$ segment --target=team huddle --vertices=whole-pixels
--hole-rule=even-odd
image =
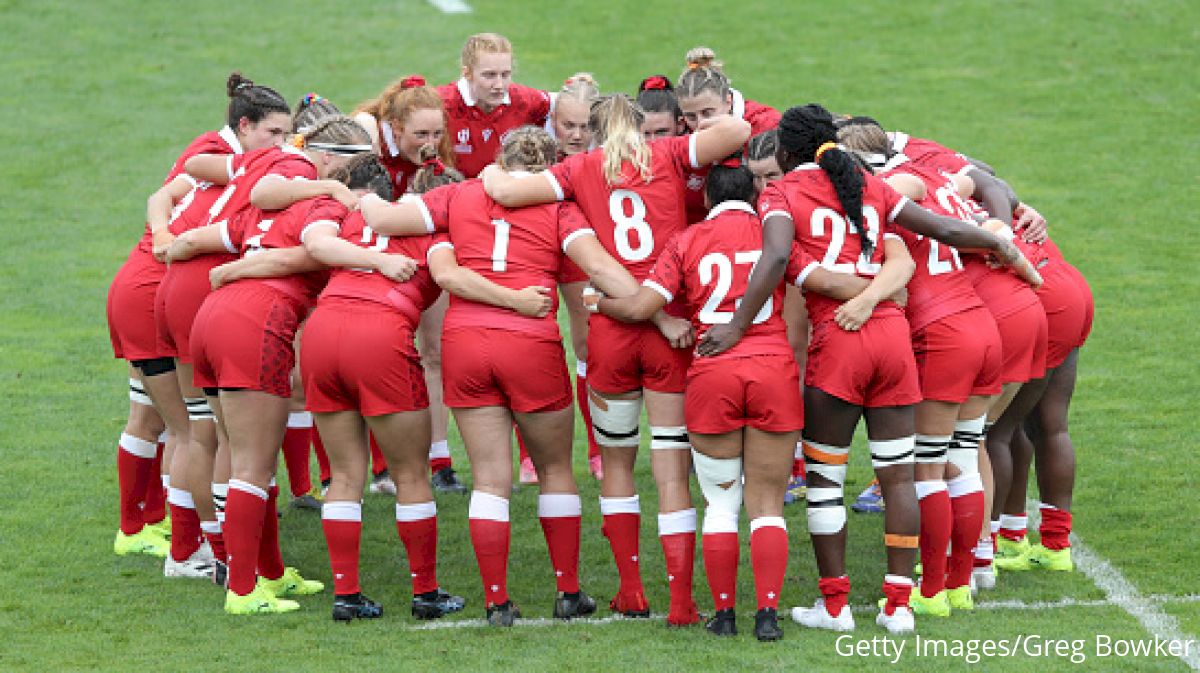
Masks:
[[[458,82],[430,87],[420,75],[400,79],[347,115],[318,94],[306,94],[294,110],[279,93],[234,73],[228,80],[226,126],[193,139],[148,201],[146,230],[111,284],[107,312],[115,356],[129,362],[130,415],[118,448],[120,524],[113,550],[162,556],[167,577],[209,578],[225,588],[225,610],[232,614],[288,613],[325,586],[285,564],[278,535],[276,465],[282,447],[294,507],[320,508],[333,579],[333,619],[344,622],[383,614],[358,583],[363,490],[395,495],[396,524],[411,572],[414,618],[432,619],[463,610],[466,600],[443,589],[437,579],[438,521],[434,491],[463,492],[446,443],[449,408],[470,461],[469,531],[491,625],[510,627],[521,614],[507,590],[514,431],[520,447],[519,482],[538,485],[538,512],[556,584],[555,618],[572,619],[597,611],[579,579],[582,504],[571,463],[576,403],[587,427],[590,472],[600,481],[599,506],[620,584],[610,610],[629,617],[650,617],[639,560],[641,509],[634,473],[645,406],[672,627],[703,623],[715,635],[734,635],[741,510],[747,511],[759,641],[783,638],[777,614],[790,548],[784,504],[803,499],[820,578],[817,604],[790,611],[803,627],[848,631],[856,627],[847,599],[845,479],[854,429],[864,419],[885,525],[886,572],[876,623],[893,634],[913,632],[916,616],[948,617],[1005,571],[1069,570],[1074,453],[1066,425],[1079,351],[1091,330],[1092,300],[1086,281],[1049,239],[1045,220],[984,163],[937,144],[810,103],[779,112],[734,90],[711,49],[693,48],[679,77],[647,76],[634,96],[606,93],[584,72],[553,93],[512,83],[513,47],[500,35],[483,32],[466,40]],[[693,471],[703,496],[700,545],[713,611],[703,620],[693,594],[698,514],[689,489]],[[1041,540],[1027,539],[1026,484],[1036,463]],[[561,295],[577,365],[573,384],[556,315]],[[318,455],[320,486],[309,477],[310,445]]]

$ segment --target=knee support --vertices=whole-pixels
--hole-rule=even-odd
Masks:
[[[683,426],[650,426],[652,438],[651,443],[651,450],[670,449],[690,449],[690,444],[686,428]]]
[[[145,406],[152,406],[152,402],[145,390],[140,380],[133,378],[129,378],[129,398],[131,402]]]
[[[915,438],[915,461],[919,464],[943,464],[947,462],[947,454],[951,441],[951,436],[936,436],[917,434]]]
[[[216,419],[206,397],[199,398],[185,398],[184,400],[188,415],[190,421],[211,421]]]
[[[176,368],[174,358],[163,357],[157,358],[131,361],[131,364],[140,371],[145,376],[155,376],[175,371]]]
[[[913,436],[887,440],[872,440],[868,442],[872,457],[872,465],[875,470],[898,465],[914,464],[914,456],[915,440]]]
[[[844,505],[844,485],[849,455],[849,447],[836,447],[804,439],[804,454],[807,471],[833,483],[834,486],[815,486],[810,484],[806,492],[808,529],[811,535],[832,535],[842,531],[846,522],[846,513]]]
[[[588,398],[596,440],[599,445],[607,447],[636,447],[640,442],[641,398],[626,400],[598,399],[592,393]]]
[[[698,482],[708,503],[705,518],[705,528],[707,532],[709,516],[716,511],[732,514],[735,532],[737,517],[741,507],[743,491],[742,476],[742,458],[714,458],[693,450],[692,455]]]
[[[960,420],[956,421],[955,428],[950,447],[947,453],[948,461],[958,469],[961,476],[965,476],[978,473],[979,445],[984,436],[985,431],[986,415],[974,419]]]

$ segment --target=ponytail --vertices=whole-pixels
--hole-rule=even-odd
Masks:
[[[409,182],[409,192],[421,194],[444,185],[464,181],[464,175],[456,169],[446,166],[440,157],[437,149],[432,145],[427,144],[420,147],[419,154],[421,165]]]
[[[650,149],[640,131],[645,115],[626,94],[612,94],[601,97],[592,107],[589,118],[589,125],[596,137],[597,144],[602,146],[604,155],[603,170],[608,185],[614,185],[622,181],[622,167],[627,160],[632,164],[643,181],[648,182],[652,179],[650,160]]]

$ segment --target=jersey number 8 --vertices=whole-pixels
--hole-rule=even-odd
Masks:
[[[614,242],[617,252],[622,259],[629,262],[639,262],[648,258],[654,250],[653,232],[646,220],[647,209],[644,202],[639,194],[630,190],[619,189],[612,192],[609,201],[610,216],[615,225]],[[630,239],[631,232],[636,233],[638,245],[634,249]],[[628,202],[629,214],[626,214]]]

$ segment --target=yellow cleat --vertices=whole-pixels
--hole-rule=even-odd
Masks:
[[[160,558],[165,558],[169,552],[170,547],[169,543],[149,527],[144,527],[140,532],[128,536],[118,529],[112,550],[118,555],[137,554],[146,554]]]
[[[1059,550],[1051,550],[1046,548],[1040,543],[1031,548],[1030,562],[1037,568],[1044,570],[1067,572],[1073,571],[1074,567],[1070,547]]]
[[[910,595],[909,605],[915,616],[949,617],[951,613],[951,607],[948,601],[947,592],[943,590],[931,597],[924,597],[920,590],[919,586],[914,586]]]
[[[251,593],[244,596],[240,596],[232,591],[227,591],[224,609],[226,613],[237,615],[270,614],[279,614],[298,610],[300,606],[298,602],[287,600],[281,600],[260,583]]]
[[[974,604],[969,585],[965,585],[952,589],[947,589],[945,592],[949,607],[953,610],[974,610]]]
[[[1012,558],[1020,556],[1028,552],[1031,548],[1031,544],[1027,537],[1023,537],[1018,541],[1015,542],[1002,536],[997,536],[995,554],[997,559],[1004,558]]]
[[[304,579],[295,567],[287,567],[283,575],[276,579],[259,578],[258,583],[259,587],[265,588],[277,597],[300,596],[311,595],[323,591],[324,585],[321,581]]]

